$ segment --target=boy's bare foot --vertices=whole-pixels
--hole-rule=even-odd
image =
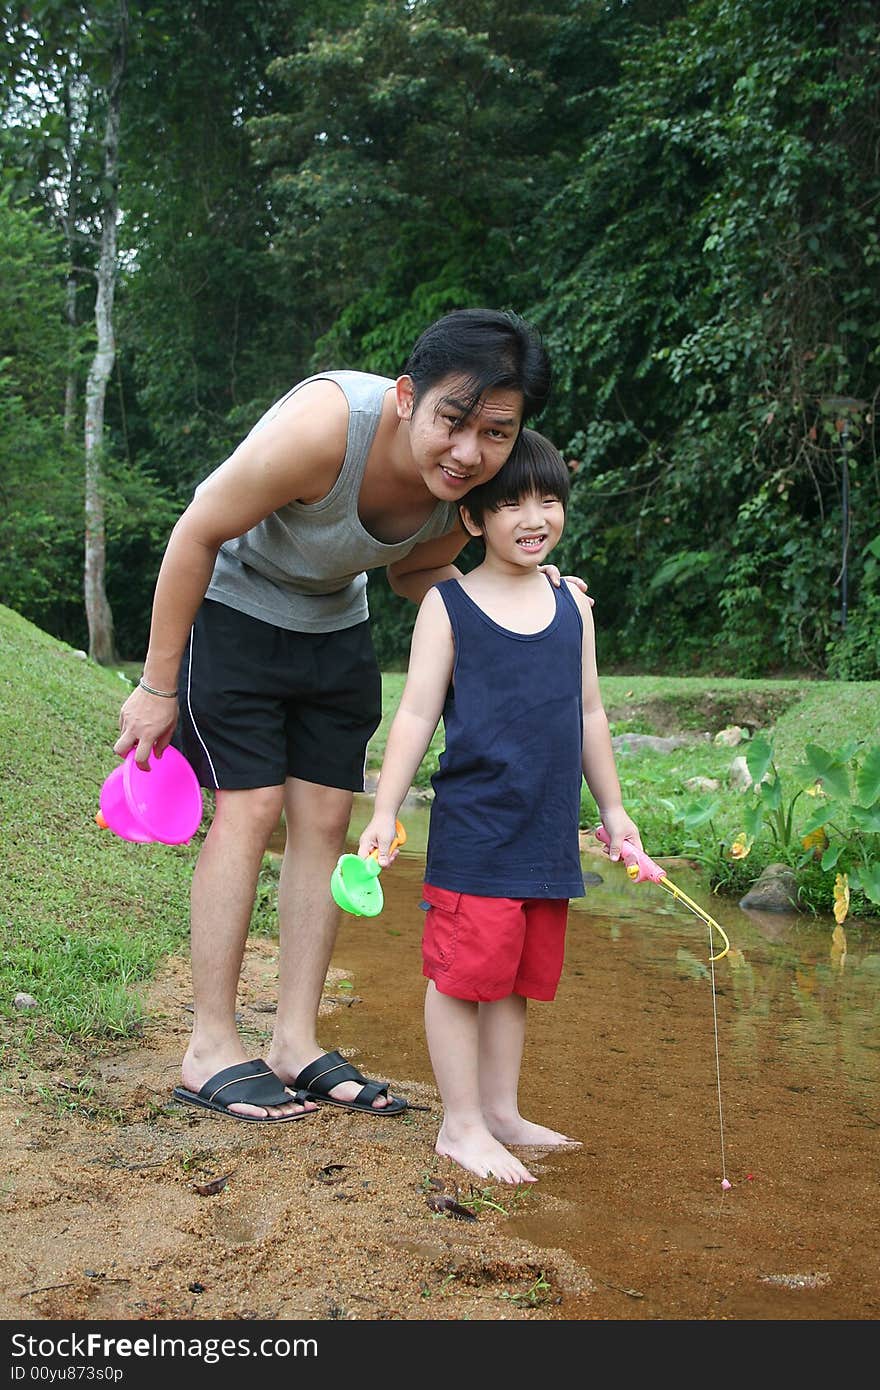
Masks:
[[[439,1132],[434,1151],[439,1155],[450,1158],[468,1171],[482,1178],[492,1177],[499,1181],[514,1184],[533,1182],[537,1180],[522,1163],[513,1155],[487,1130],[472,1130],[453,1139],[448,1133],[445,1124]]]
[[[515,1116],[511,1118],[491,1123],[491,1132],[498,1141],[504,1144],[530,1146],[579,1146],[580,1142],[546,1127],[529,1121],[520,1116]]]

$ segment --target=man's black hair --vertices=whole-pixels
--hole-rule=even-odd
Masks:
[[[413,381],[415,406],[423,393],[451,376],[459,377],[463,386],[455,392],[458,399],[463,396],[468,415],[489,392],[510,389],[523,394],[523,421],[542,411],[549,396],[552,380],[549,358],[538,331],[513,313],[482,308],[453,310],[431,324],[416,341],[404,369]]]

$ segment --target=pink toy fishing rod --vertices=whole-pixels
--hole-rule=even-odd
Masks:
[[[720,925],[671,881],[665,871],[643,851],[638,849],[627,841],[623,841],[621,848],[621,855],[629,878],[634,882],[650,881],[662,887],[685,906],[712,929],[718,932],[724,942],[724,949],[716,955],[710,955],[710,961],[717,961],[726,956],[730,948],[729,940]],[[610,837],[602,824],[595,832],[597,838],[606,846],[610,846]]]

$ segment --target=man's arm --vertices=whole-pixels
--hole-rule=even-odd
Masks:
[[[230,457],[207,479],[173,528],[161,565],[154,595],[149,644],[144,666],[144,680],[159,691],[175,691],[179,665],[194,618],[207,590],[218,550],[222,542],[242,534],[290,500],[317,501],[332,488],[344,458],[349,409],[341,391],[331,382],[316,382],[297,392],[261,430],[242,441]],[[138,765],[146,767],[152,746],[163,752],[173,734],[177,716],[177,702],[151,695],[137,687],[120,712],[120,736],[113,748],[121,757],[136,744]]]
[[[404,557],[388,566],[386,572],[390,586],[395,593],[419,605],[426,593],[435,585],[448,578],[460,577],[461,573],[453,563],[471,537],[457,523],[455,529],[437,538],[418,544]]]

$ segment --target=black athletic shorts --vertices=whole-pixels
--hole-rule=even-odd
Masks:
[[[221,603],[206,599],[199,609],[181,664],[179,683],[180,716],[174,742],[194,768],[203,788],[231,790],[283,785],[288,776],[343,790],[363,791],[367,743],[381,721],[381,681],[367,621],[338,631],[311,634],[291,631],[251,617]]]

